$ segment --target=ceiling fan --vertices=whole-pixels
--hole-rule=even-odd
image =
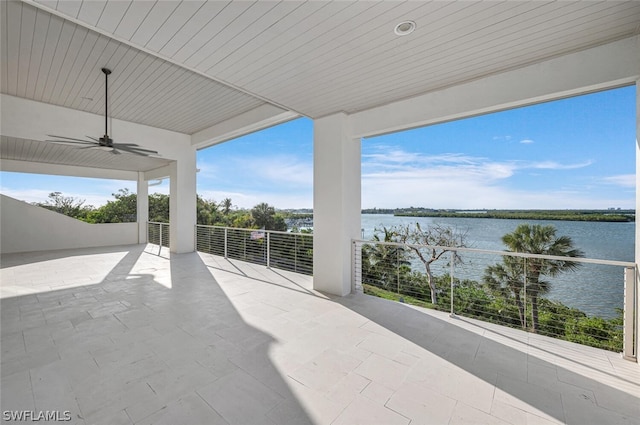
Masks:
[[[58,139],[56,140],[46,140],[46,141],[60,144],[85,145],[80,149],[106,148],[114,154],[120,154],[124,152],[143,156],[158,155],[157,151],[142,148],[138,145],[133,143],[116,143],[108,136],[108,77],[111,73],[111,69],[105,68],[101,69],[105,76],[105,132],[103,136],[98,138],[90,136],[84,136],[91,140],[86,140],[63,136],[51,135],[46,136]]]

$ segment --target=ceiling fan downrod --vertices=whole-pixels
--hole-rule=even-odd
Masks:
[[[108,77],[111,73],[111,70],[107,68],[100,68],[105,75],[105,132],[103,137],[99,139],[101,145],[111,147],[113,141],[108,135]]]

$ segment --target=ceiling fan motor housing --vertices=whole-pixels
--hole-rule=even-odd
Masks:
[[[105,134],[103,137],[99,138],[99,144],[100,146],[113,147],[113,139],[112,139],[107,135]]]

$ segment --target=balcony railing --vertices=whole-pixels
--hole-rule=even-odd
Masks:
[[[466,316],[498,324],[623,353],[625,359],[638,359],[634,347],[638,332],[635,325],[638,312],[636,301],[637,286],[636,265],[631,262],[553,256],[462,248],[423,246],[397,243],[353,240],[352,289],[427,307],[448,311],[453,315]],[[309,275],[313,274],[313,234],[197,225],[195,231],[197,251]],[[534,262],[549,261],[578,263],[594,268],[585,270],[578,276],[570,271],[550,282],[535,282],[520,272],[519,282],[506,280],[496,288],[484,282],[483,274],[488,266],[500,263],[506,257],[515,257],[522,261],[521,270],[526,272]],[[611,286],[605,285],[612,274],[618,275],[624,289],[619,292],[613,302],[597,296],[586,304],[566,302],[567,297],[589,288],[600,288],[609,294]],[[415,249],[428,250],[433,248],[448,250],[447,256],[432,265],[436,302],[432,302],[431,291],[422,265],[415,255]],[[148,226],[148,242],[165,247],[169,246],[169,224],[150,222]],[[613,274],[608,268],[618,269]]]
[[[313,274],[313,235],[305,233],[293,233],[277,231],[196,225],[196,250],[229,258],[309,275]]]
[[[637,289],[636,264],[629,262],[554,256],[463,248],[437,247],[397,243],[354,240],[352,244],[353,263],[353,289],[404,302],[447,311],[452,315],[465,316],[541,334],[623,353],[626,358],[635,360],[634,342],[637,337],[636,321],[637,307],[635,302]],[[546,263],[568,261],[581,264],[575,271],[568,271],[555,277],[537,280],[532,276],[527,277],[527,270],[535,270],[535,266]],[[424,265],[417,256],[417,249],[426,254],[432,249],[448,251],[442,258],[431,264],[434,301]],[[485,274],[488,266],[502,263],[505,257],[518,258],[511,262],[511,275],[505,275],[501,281],[486,279]],[[589,286],[597,296],[575,306],[566,301]],[[605,303],[605,297],[597,297],[598,291],[609,291],[608,287],[621,288],[615,302]],[[614,285],[604,285],[612,275],[618,277]]]
[[[149,243],[153,244],[158,245],[160,251],[164,247],[170,247],[170,234],[169,230],[170,228],[168,223],[156,222],[147,222],[147,239]]]

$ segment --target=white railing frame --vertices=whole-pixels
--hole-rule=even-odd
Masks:
[[[527,258],[536,258],[540,259],[615,266],[624,267],[624,305],[623,328],[623,358],[633,361],[638,361],[636,350],[636,341],[638,337],[638,331],[636,327],[638,311],[638,306],[636,302],[638,289],[638,279],[639,275],[636,263],[624,261],[597,259],[580,257],[569,257],[549,255],[479,249],[473,248],[410,244],[394,242],[386,242],[356,239],[352,239],[352,248],[353,257],[352,266],[352,276],[359,278],[359,287],[357,281],[352,283],[352,288],[362,287],[362,272],[358,273],[356,264],[357,256],[363,244],[394,246],[403,248],[434,249],[444,250],[452,252],[452,256],[462,252],[518,257],[523,258],[525,267],[524,284],[524,304],[526,310],[526,289],[527,285],[526,266]],[[450,268],[451,280],[451,316],[455,315],[453,304],[454,270],[454,263],[452,259]],[[525,321],[527,316],[525,310]]]

